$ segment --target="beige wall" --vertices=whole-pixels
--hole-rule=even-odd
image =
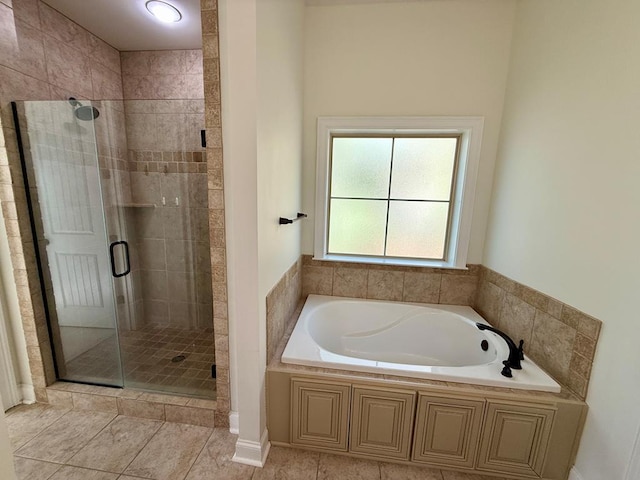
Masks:
[[[603,321],[587,402],[591,406],[576,465],[583,480],[623,479],[640,423],[638,404],[640,393],[639,349],[640,327],[637,312],[640,227],[638,220],[640,193],[637,183],[640,176],[638,121],[640,64],[640,31],[636,22],[640,15],[640,4],[635,0],[598,1],[594,0],[528,0],[519,2],[493,198],[484,261],[489,268],[569,304]]]
[[[460,0],[398,3],[389,4],[377,3],[356,5],[310,6],[306,8],[305,40],[303,204],[306,213],[314,214],[315,203],[316,117],[324,115],[479,115],[485,117],[483,145],[479,171],[468,263],[480,263],[481,259],[507,72],[515,2],[508,0]],[[313,217],[303,227],[303,253],[313,254]]]

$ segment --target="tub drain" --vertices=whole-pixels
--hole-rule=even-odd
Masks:
[[[174,356],[171,360],[172,363],[178,363],[183,361],[187,358],[186,357],[185,355],[176,355],[178,356]]]

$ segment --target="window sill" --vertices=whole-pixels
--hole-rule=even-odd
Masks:
[[[468,270],[467,266],[457,266],[445,261],[431,260],[408,259],[390,258],[386,258],[363,256],[340,255],[332,254],[327,254],[321,257],[314,256],[312,260],[332,262],[357,263],[394,266],[415,267],[420,267],[444,269],[459,270]]]

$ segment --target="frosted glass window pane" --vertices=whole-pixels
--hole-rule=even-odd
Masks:
[[[332,152],[331,197],[366,198],[387,198],[391,159],[392,138],[334,138]]]
[[[397,138],[394,145],[393,160],[393,168],[391,192],[391,198],[400,199],[433,200],[449,200],[455,161],[457,138]]]
[[[387,244],[387,249],[386,253],[388,256],[438,259],[444,258],[444,252],[449,204],[445,203],[391,201],[389,209],[389,218]]]
[[[387,202],[374,200],[331,199],[328,252],[339,254],[384,255],[384,242]]]

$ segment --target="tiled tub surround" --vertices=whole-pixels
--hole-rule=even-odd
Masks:
[[[302,299],[302,269],[302,260],[301,258],[293,264],[268,294],[266,298],[267,326],[267,363],[271,360],[276,349],[290,325],[290,322],[295,322],[294,312],[299,305]]]
[[[310,255],[302,255],[302,290],[304,298],[309,294],[328,295],[381,300],[473,306],[477,286],[479,265],[469,265],[467,270],[436,269],[430,268],[377,265],[373,264],[332,262],[313,260]]]
[[[503,330],[517,341],[523,338],[525,352],[540,366],[560,383],[570,389],[581,399],[585,399],[590,375],[601,325],[600,321],[583,313],[572,307],[501,275],[481,265],[469,265],[467,270],[448,270],[417,267],[403,267],[353,263],[339,263],[313,260],[311,256],[303,255],[302,260],[302,292],[304,297],[311,293],[326,295],[409,302],[461,305],[471,306],[493,325]]]
[[[480,272],[478,290],[474,308],[493,325],[503,330],[515,340],[523,339],[525,352],[560,383],[565,385],[581,399],[586,398],[590,375],[602,322],[570,306],[499,274],[485,267],[481,267]]]

